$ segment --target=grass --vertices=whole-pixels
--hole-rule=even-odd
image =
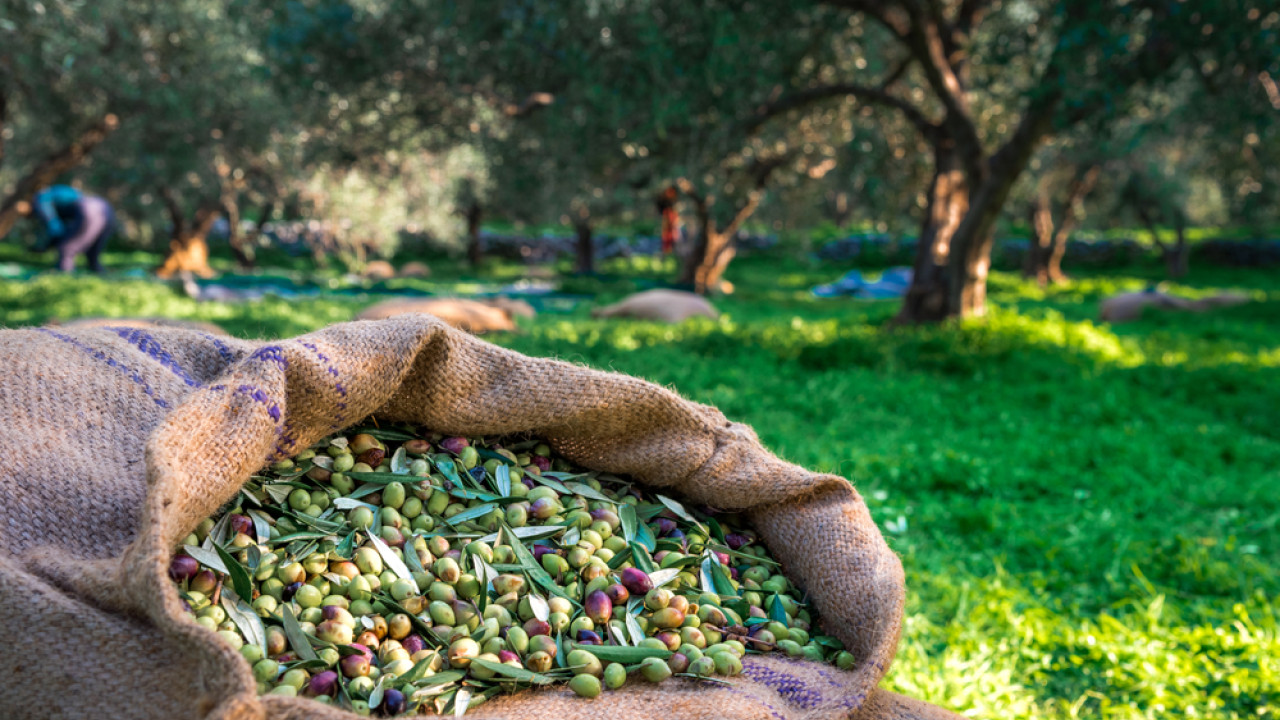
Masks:
[[[764,443],[793,462],[847,476],[862,493],[907,570],[908,602],[902,648],[887,684],[976,717],[1051,718],[1274,718],[1280,707],[1280,432],[1280,283],[1272,272],[1199,268],[1174,290],[1192,295],[1226,287],[1250,292],[1258,302],[1201,315],[1157,315],[1117,328],[1094,322],[1099,298],[1158,279],[1155,268],[1081,277],[1062,287],[1043,290],[1008,275],[995,275],[991,285],[992,314],[985,320],[922,330],[886,329],[895,304],[812,299],[806,289],[844,270],[767,257],[743,259],[730,272],[739,292],[718,302],[725,315],[675,326],[592,320],[585,305],[568,314],[545,314],[497,342],[528,354],[552,356],[649,378],[755,427]],[[41,275],[27,281],[0,283],[0,320],[8,327],[82,315],[166,315],[213,320],[239,336],[278,338],[349,318],[373,298],[324,296],[300,301],[267,300],[253,305],[198,304],[151,280]],[[666,270],[639,262],[611,264],[603,278],[568,281],[565,289],[609,299],[666,276]],[[518,268],[498,264],[480,279],[440,262],[431,281],[405,281],[415,289],[444,293],[517,276]],[[297,263],[286,270],[300,277],[309,272]]]

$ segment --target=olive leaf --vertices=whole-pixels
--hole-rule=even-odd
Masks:
[[[275,503],[284,504],[294,488],[291,484],[270,484],[262,486],[264,491]]]
[[[407,452],[402,445],[394,452],[390,462],[391,472],[396,475],[405,475],[409,474],[410,470],[407,460]]]
[[[638,522],[634,506],[623,503],[619,510],[619,514],[624,540],[628,543],[635,542]]]
[[[471,661],[472,665],[477,665],[494,673],[513,678],[520,681],[540,685],[546,685],[554,683],[554,679],[546,675],[502,663],[476,658]]]
[[[511,529],[515,536],[522,539],[535,540],[553,536],[565,531],[563,526],[553,525],[555,526],[535,526],[515,528]],[[496,532],[479,537],[482,542],[491,543],[496,541],[500,534]],[[563,544],[568,544],[568,535],[567,533]]]
[[[190,545],[184,545],[183,549],[185,553],[197,561],[202,565],[223,574],[228,574],[228,570],[217,553],[211,550]]]
[[[544,622],[548,620],[550,612],[549,605],[545,598],[535,592],[530,592],[527,596],[529,600],[530,607],[536,618]]]
[[[575,649],[584,650],[594,655],[603,662],[618,662],[624,664],[638,663],[648,658],[653,657],[664,659],[670,658],[674,653],[670,650],[645,647],[590,645],[577,645]]]
[[[494,474],[496,488],[499,494],[505,497],[510,497],[511,493],[512,481],[509,467],[504,464],[497,467]]]
[[[629,544],[629,548],[637,568],[638,569],[648,574],[655,572],[658,568],[654,563],[651,556],[646,548],[637,542]]]
[[[318,657],[294,615],[288,603],[281,605],[282,623],[285,634],[291,648],[300,657],[305,660],[317,660]]]
[[[770,619],[787,625],[787,616],[779,595],[775,593],[770,597],[769,604],[769,613]]]
[[[417,439],[415,435],[399,431],[374,427],[365,427],[347,431],[352,435],[359,434],[366,434],[370,435],[376,439],[386,442],[405,442],[411,440]],[[339,438],[343,441],[341,446],[345,446],[347,442],[347,438]],[[330,444],[337,444],[335,441]]]
[[[385,691],[384,686],[385,676],[381,676],[374,689],[370,694],[367,702],[370,709],[375,709],[381,704]]]
[[[401,559],[394,554],[386,543],[371,532],[365,531],[371,542],[387,567],[399,578],[409,580],[413,587],[416,594],[421,592],[412,574]]]
[[[254,610],[237,593],[224,587],[220,601],[229,618],[235,624],[247,641],[259,647],[266,653],[266,632],[260,619]]]
[[[477,451],[480,457],[484,458],[497,460],[506,465],[515,466],[516,463],[504,455],[493,450],[485,448],[478,448]]]
[[[250,509],[246,512],[253,522],[257,542],[264,542],[269,539],[272,522],[270,516],[260,510],[254,509]]]
[[[615,500],[594,489],[588,485],[582,483],[572,482],[565,482],[565,487],[573,494],[608,503],[615,504]]]
[[[497,508],[497,504],[491,502],[482,504],[478,506],[462,511],[451,517],[443,518],[445,523],[455,526],[467,521],[482,517]]]
[[[636,541],[651,552],[655,550],[657,545],[657,541],[649,525],[645,523],[639,523],[636,532]]]
[[[371,504],[359,501],[350,497],[341,497],[334,500],[332,504],[333,507],[340,510],[349,510],[358,507],[365,507],[376,513],[381,509]]]
[[[721,545],[727,545],[727,541],[722,527],[718,521],[714,518],[707,518],[707,525],[711,533],[712,537],[716,539]]]
[[[664,568],[649,574],[650,581],[655,588],[664,586],[677,578],[681,572],[681,568]]]
[[[455,718],[461,718],[466,712],[469,707],[472,695],[471,691],[467,688],[463,687],[459,688],[454,698],[454,714]]]
[[[552,476],[554,473],[544,473],[540,474],[532,473],[527,476],[532,477],[534,481],[554,489],[564,495],[572,494],[568,487]]]
[[[245,567],[218,544],[213,547],[227,569],[227,573],[237,594],[243,598],[251,598],[253,593],[253,585],[251,577]]]
[[[686,510],[682,504],[675,500],[660,494],[655,497],[664,505],[679,517],[696,526],[701,527],[701,523],[697,520]]]
[[[630,635],[632,645],[638,645],[646,638],[645,633],[632,613],[629,610],[625,615],[625,623],[627,630]]]

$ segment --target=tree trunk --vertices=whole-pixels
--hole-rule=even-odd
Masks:
[[[73,142],[36,165],[32,170],[19,180],[13,193],[0,202],[0,239],[5,238],[20,217],[18,210],[19,203],[30,203],[38,191],[54,182],[59,176],[80,165],[93,149],[110,135],[118,126],[118,118],[113,114],[108,114],[92,125]]]
[[[472,269],[479,268],[483,255],[483,247],[480,232],[482,209],[479,203],[473,202],[467,208],[465,214],[468,242],[467,253],[468,261]]]
[[[582,274],[591,274],[595,272],[594,258],[593,229],[590,221],[579,221],[574,224],[577,237],[576,254],[576,263],[575,272]]]
[[[161,197],[170,215],[173,226],[168,255],[156,271],[157,276],[163,279],[169,278],[180,272],[187,271],[202,277],[212,277],[214,273],[208,262],[208,249],[206,237],[219,215],[218,211],[208,206],[202,206],[196,211],[191,226],[187,226],[181,205],[171,191],[167,188],[161,191]]]
[[[225,191],[221,199],[221,210],[228,224],[228,241],[230,249],[239,267],[246,270],[253,268],[255,263],[254,253],[249,238],[240,233],[240,216],[238,199],[234,191]]]
[[[694,287],[696,292],[699,275],[699,269],[703,267],[707,260],[710,247],[710,237],[714,232],[714,222],[711,218],[709,203],[702,197],[692,198],[694,205],[695,226],[694,243],[689,253],[684,259],[684,263],[678,281],[680,285]]]
[[[5,135],[4,131],[8,118],[8,112],[7,97],[1,88],[0,90],[0,167],[3,167],[5,152]]]
[[[1176,244],[1164,252],[1167,272],[1168,276],[1175,279],[1185,277],[1189,271],[1189,248],[1185,234],[1185,224],[1180,216],[1175,222]]]
[[[947,149],[936,149],[935,154],[935,172],[928,191],[926,208],[920,232],[913,271],[913,279],[897,318],[899,323],[914,323],[940,320],[946,316],[947,304],[946,269],[955,233],[969,207],[969,191],[968,184],[955,153]]]
[[[1023,277],[1034,278],[1043,287],[1050,282],[1050,266],[1054,252],[1054,225],[1050,202],[1047,191],[1038,192],[1036,199],[1032,202],[1030,216],[1031,234],[1023,269]]]

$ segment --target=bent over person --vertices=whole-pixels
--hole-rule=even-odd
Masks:
[[[55,244],[59,253],[58,268],[66,272],[74,271],[76,255],[85,254],[90,271],[102,272],[100,255],[115,228],[115,216],[111,205],[103,198],[85,193],[66,185],[54,185],[36,194],[30,211],[42,225],[44,238],[36,250],[43,250]]]

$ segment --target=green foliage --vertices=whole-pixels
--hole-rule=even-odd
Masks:
[[[1280,286],[1265,272],[1196,270],[1175,292],[1192,295],[1228,287],[1253,293],[1257,303],[1203,314],[1155,314],[1118,328],[1095,322],[1097,302],[1108,294],[1143,287],[1149,277],[1085,277],[1049,290],[997,273],[990,288],[996,310],[988,320],[911,331],[887,327],[894,303],[812,299],[806,289],[840,271],[768,257],[743,259],[729,275],[740,291],[718,301],[724,317],[675,325],[590,319],[587,306],[522,322],[524,333],[493,339],[514,349],[647,377],[755,427],[764,443],[791,461],[851,478],[906,566],[909,596],[901,650],[888,685],[982,718],[1152,718],[1191,714],[1214,718],[1266,717],[1280,709],[1280,617],[1273,600],[1280,591],[1280,494],[1280,431],[1273,422],[1280,399]],[[288,335],[349,317],[372,297],[196,305],[154,281],[45,276],[0,286],[0,317],[9,327],[57,316],[154,313],[214,320],[243,337]],[[639,273],[618,261],[590,287],[606,301],[663,275],[662,267]],[[460,268],[442,265],[432,281],[416,281],[416,289],[473,291],[481,287]]]

